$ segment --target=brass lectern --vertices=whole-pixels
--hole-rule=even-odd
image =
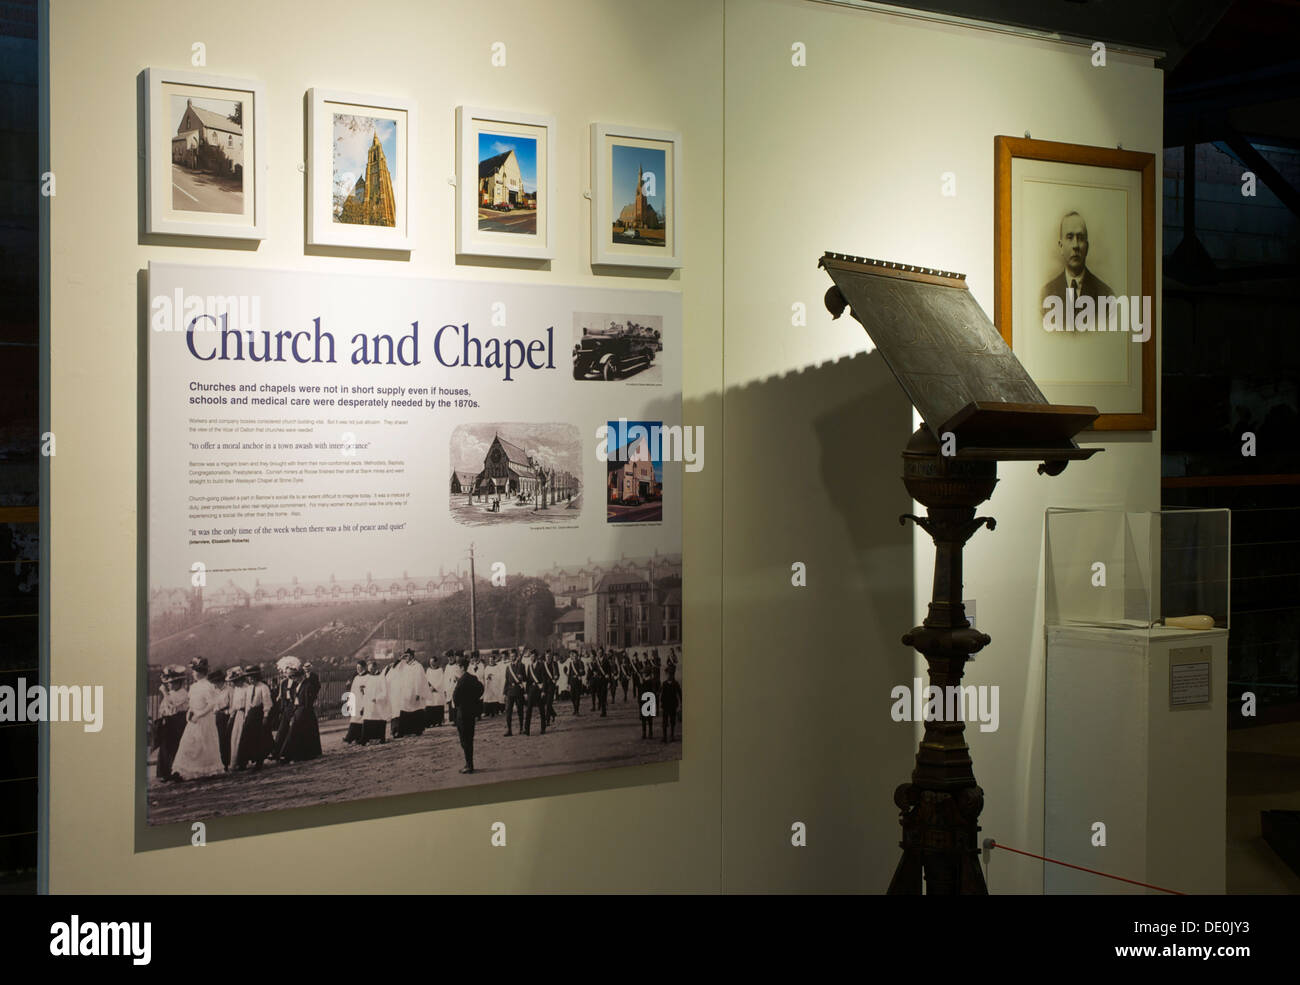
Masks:
[[[962,548],[980,526],[995,527],[993,518],[975,516],[975,508],[993,494],[998,461],[1040,461],[1039,474],[1058,475],[1071,460],[1089,458],[1101,448],[1080,449],[1073,438],[1099,415],[1095,407],[1050,405],[970,294],[963,275],[827,252],[819,261],[834,283],[824,296],[827,309],[837,318],[849,306],[924,421],[911,437],[903,453],[903,481],[911,497],[926,507],[927,516],[904,515],[930,534],[936,546],[935,574],[927,618],[901,638],[927,658],[930,684],[941,689],[960,686],[966,661],[990,642],[990,637],[971,628],[962,603]],[[900,810],[903,854],[888,889],[889,894],[921,894],[923,883],[930,894],[988,894],[979,861],[978,818],[983,806],[983,791],[976,783],[962,720],[927,720],[911,781],[898,786],[894,799]]]

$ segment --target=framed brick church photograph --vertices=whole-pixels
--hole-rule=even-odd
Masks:
[[[592,265],[681,268],[682,258],[678,181],[681,173],[682,142],[680,133],[634,127],[591,124],[591,175]]]
[[[405,98],[373,96],[315,88],[308,91],[308,196],[307,245],[406,251],[412,250],[413,181],[416,139],[414,102]]]

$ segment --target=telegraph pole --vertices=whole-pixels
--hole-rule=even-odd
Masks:
[[[477,650],[476,627],[476,590],[473,546],[472,542],[469,549],[470,577],[470,652]]]

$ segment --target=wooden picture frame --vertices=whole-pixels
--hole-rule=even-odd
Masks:
[[[265,86],[259,81],[180,70],[150,68],[144,71],[145,233],[152,234],[262,240],[266,236],[266,136],[267,121]]]
[[[1155,154],[1007,136],[995,136],[994,248],[995,252],[994,324],[1052,403],[1095,406],[1102,412],[1092,427],[1098,431],[1142,431],[1156,428],[1156,336],[1159,317],[1156,292]],[[1099,275],[1087,258],[1095,255],[1089,223],[1103,229],[1105,271]],[[1082,328],[1072,335],[1055,316],[1076,317]],[[1096,320],[1082,317],[1095,301]],[[1110,287],[1107,280],[1123,284],[1122,292]]]
[[[683,267],[681,215],[682,138],[679,132],[595,123],[591,124],[591,169],[592,265],[597,266],[620,266],[675,269]],[[641,151],[652,166],[645,174],[651,181],[640,186],[630,168],[646,163],[638,158]],[[646,216],[648,210],[657,228],[639,229],[637,211]],[[632,209],[633,222],[623,223],[623,215]]]
[[[345,247],[409,252],[414,244],[413,226],[418,140],[415,102],[408,98],[372,95],[312,87],[308,92],[307,142],[308,150],[307,176],[308,182],[307,245]],[[379,176],[378,187],[371,190],[365,181],[372,170]],[[346,185],[352,185],[352,193],[340,207],[339,196]],[[371,151],[367,143],[377,144],[378,152]]]

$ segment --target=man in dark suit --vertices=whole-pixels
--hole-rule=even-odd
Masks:
[[[580,713],[580,702],[582,691],[582,665],[576,649],[571,649],[568,659],[564,667],[568,683],[570,700],[572,704],[573,713],[577,717]]]
[[[560,674],[560,663],[554,651],[548,650],[545,662],[545,668],[549,679],[546,696],[546,709],[549,721],[551,724],[558,718],[554,703],[559,684]]]
[[[653,697],[656,707],[658,702],[658,695],[649,675],[649,663],[648,659],[644,661],[638,659],[633,665],[633,682],[634,694],[638,707],[642,734],[641,739],[653,739],[654,733],[654,716],[645,714],[648,706],[647,697]]]
[[[507,729],[505,736],[513,735],[512,728],[515,714],[518,716],[520,732],[524,730],[524,703],[526,684],[520,653],[516,652],[506,667],[504,681],[505,709]]]
[[[608,683],[604,669],[606,662],[604,647],[598,649],[598,651],[591,665],[588,681],[588,685],[592,692],[593,698],[593,712],[598,703],[601,717],[606,717],[607,701],[607,687]]]
[[[528,698],[524,729],[524,735],[531,735],[531,724],[534,708],[538,708],[541,732],[544,736],[548,722],[547,695],[550,685],[550,677],[546,664],[534,649],[532,653],[532,661],[527,671]]]
[[[662,719],[663,743],[666,744],[676,739],[675,733],[681,701],[681,686],[675,676],[676,667],[675,663],[669,663],[666,672],[666,678],[661,686],[658,710]]]
[[[456,684],[453,694],[453,702],[456,712],[456,724],[466,763],[460,772],[466,774],[474,774],[474,743],[476,723],[481,710],[484,687],[477,677],[469,671],[469,659],[462,654],[459,660],[461,675]]]
[[[1060,298],[1061,309],[1070,325],[1082,298],[1092,298],[1094,313],[1098,311],[1098,299],[1115,296],[1112,288],[1088,269],[1086,263],[1089,250],[1089,240],[1085,221],[1078,212],[1072,211],[1062,217],[1059,227],[1058,247],[1064,266],[1063,272],[1046,284],[1041,292],[1041,303],[1045,306],[1051,297]],[[1043,306],[1042,310],[1045,315],[1047,310]]]

